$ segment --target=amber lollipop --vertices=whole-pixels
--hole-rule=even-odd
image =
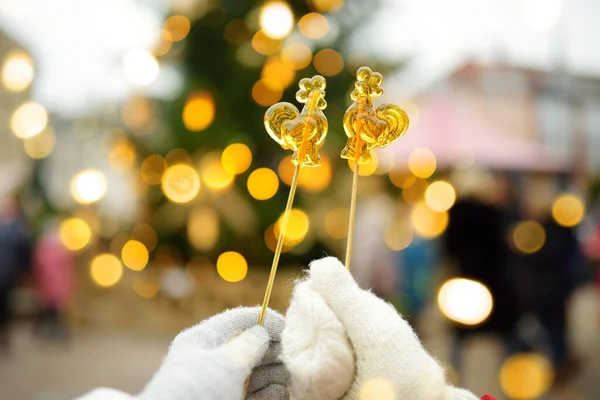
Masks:
[[[262,325],[269,302],[280,257],[290,214],[298,182],[299,172],[302,167],[317,167],[321,165],[319,150],[323,144],[328,131],[328,122],[322,110],[326,108],[325,93],[326,82],[324,77],[317,75],[310,79],[304,78],[299,83],[300,90],[296,94],[296,98],[299,103],[305,104],[301,113],[293,104],[285,102],[278,103],[270,107],[265,114],[264,123],[267,131],[272,138],[284,149],[293,151],[292,162],[295,166],[294,173],[285,210],[283,214],[280,232],[275,251],[270,274],[258,323]]]
[[[392,103],[383,104],[374,110],[372,102],[374,98],[380,97],[383,93],[382,85],[383,77],[380,73],[374,72],[368,67],[362,67],[357,70],[357,77],[354,90],[351,94],[351,98],[354,102],[347,110],[344,116],[343,124],[348,140],[346,146],[341,153],[341,157],[353,161],[353,180],[351,196],[345,265],[350,270],[353,241],[354,226],[358,188],[359,166],[370,163],[372,159],[370,151],[375,148],[382,148],[392,143],[404,134],[408,128],[409,120],[406,112],[397,105]]]

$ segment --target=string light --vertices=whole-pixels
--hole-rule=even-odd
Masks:
[[[289,35],[293,27],[294,21],[294,16],[290,7],[286,2],[280,1],[272,1],[264,4],[261,9],[259,19],[261,28],[270,38],[281,39]]]
[[[70,192],[73,198],[77,203],[84,204],[88,204],[96,202],[103,198],[107,189],[107,184],[103,173],[99,171],[91,169],[81,171],[71,179]]]
[[[481,283],[473,280],[459,278],[455,278],[445,282],[439,290],[437,299],[440,310],[450,320],[466,325],[476,325],[481,323],[487,319],[492,311],[493,307],[493,298],[488,288]]]
[[[8,54],[3,62],[1,76],[2,83],[7,90],[15,92],[23,91],[29,87],[34,77],[34,68],[30,57],[25,53],[21,51],[13,51]]]
[[[224,252],[218,257],[217,264],[217,272],[222,279],[228,282],[238,282],[242,280],[246,277],[248,266],[244,257],[239,253],[232,251]]]
[[[25,139],[32,137],[40,133],[46,128],[48,121],[48,116],[47,112],[43,106],[34,102],[27,102],[17,108],[12,115],[10,124],[13,132],[18,138]]]
[[[163,192],[168,199],[176,203],[186,203],[194,199],[200,191],[200,177],[194,168],[185,164],[177,164],[167,169],[163,175],[161,187]]]

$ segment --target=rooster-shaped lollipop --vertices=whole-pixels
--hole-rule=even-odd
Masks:
[[[353,239],[354,224],[356,209],[356,200],[358,189],[358,173],[360,164],[368,164],[371,160],[370,150],[377,147],[385,147],[393,142],[405,133],[408,128],[409,120],[405,111],[395,104],[389,103],[384,104],[374,109],[372,103],[372,99],[379,97],[383,94],[382,84],[383,76],[367,67],[360,67],[357,72],[357,79],[354,90],[351,94],[351,98],[354,102],[347,110],[344,116],[343,123],[344,129],[349,139],[341,154],[342,158],[354,161],[354,173],[351,199],[346,257],[346,267],[350,268]]]

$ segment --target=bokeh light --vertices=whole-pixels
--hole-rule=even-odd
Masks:
[[[86,247],[90,242],[92,235],[92,231],[88,223],[84,220],[80,218],[70,218],[65,220],[60,224],[59,235],[61,242],[67,249],[77,251]]]
[[[225,148],[221,156],[221,162],[224,170],[231,175],[242,174],[250,167],[252,160],[252,154],[248,146],[242,143],[233,143]]]
[[[544,227],[539,222],[531,220],[526,220],[518,223],[514,228],[512,234],[512,242],[516,249],[526,254],[531,254],[536,252],[542,248],[545,243],[546,237],[546,233]]]
[[[344,66],[344,61],[342,55],[336,51],[332,49],[324,49],[315,54],[313,60],[313,64],[315,68],[321,75],[328,76],[333,76],[339,74],[343,70]]]
[[[327,234],[334,239],[343,239],[347,237],[348,229],[349,212],[348,208],[334,208],[327,213],[325,217],[324,223],[324,227]]]
[[[396,399],[394,386],[387,380],[381,377],[377,377],[366,380],[362,385],[359,392],[359,400],[400,400]]]
[[[186,203],[194,199],[200,191],[200,177],[194,168],[185,164],[178,164],[168,168],[163,175],[161,187],[163,192],[168,199],[176,203]]]
[[[345,4],[345,0],[310,0],[311,6],[317,10],[317,11],[325,13],[334,12],[340,10]]]
[[[130,240],[126,242],[121,251],[121,257],[125,266],[135,271],[140,271],[144,269],[148,263],[149,259],[149,254],[148,250],[143,243],[136,240]]]
[[[417,177],[425,179],[430,177],[436,171],[437,161],[435,155],[428,149],[422,147],[418,147],[411,152],[409,156],[408,165],[411,172]]]
[[[253,171],[248,177],[247,186],[249,192],[252,197],[258,200],[266,200],[271,198],[276,194],[279,187],[279,180],[276,173],[272,170],[268,168],[260,168]]]
[[[281,44],[281,40],[272,38],[265,34],[265,32],[259,29],[253,36],[251,42],[251,48],[257,53],[264,55],[271,55],[275,53],[280,50]]]
[[[288,64],[292,68],[296,70],[300,70],[306,68],[310,63],[312,59],[312,53],[310,49],[305,45],[301,43],[290,43],[284,47],[281,53],[281,57],[284,62]]]
[[[549,361],[543,355],[532,353],[518,353],[505,360],[500,371],[500,382],[503,392],[512,399],[517,400],[532,400],[542,398],[545,393],[550,389],[553,379],[553,370]]]
[[[228,251],[220,255],[217,260],[217,272],[222,279],[228,282],[239,282],[245,278],[248,270],[248,266],[245,258],[239,253],[232,251]]]
[[[150,274],[136,274],[133,278],[132,286],[135,293],[143,298],[150,299],[156,297],[159,291],[159,281],[154,275]]]
[[[283,94],[283,87],[279,81],[271,78],[262,78],[253,86],[252,91],[252,97],[257,104],[264,106],[270,106],[274,104],[280,100]]]
[[[91,169],[87,169],[80,172],[71,179],[70,190],[71,195],[75,201],[81,204],[88,204],[96,202],[101,199],[105,195],[107,188],[107,183],[103,173],[99,171]]]
[[[288,186],[290,186],[293,179],[295,168],[294,164],[292,162],[292,155],[287,155],[282,159],[278,165],[278,174],[283,183],[284,183]]]
[[[17,108],[12,115],[10,125],[13,132],[18,138],[24,139],[32,137],[38,134],[44,130],[48,123],[48,115],[46,109],[40,104],[33,102],[27,102]]]
[[[153,46],[153,52],[154,56],[162,56],[168,53],[172,46],[173,41],[171,32],[164,29],[162,29],[159,37],[157,43]]]
[[[476,325],[481,323],[487,319],[492,311],[493,307],[493,299],[491,293],[487,287],[481,283],[473,280],[460,278],[455,278],[445,282],[440,288],[437,299],[438,305],[442,313],[450,320],[466,325]]]
[[[400,251],[408,247],[412,243],[413,237],[413,231],[410,225],[403,221],[396,220],[389,225],[385,231],[384,236],[384,240],[386,244],[391,250],[396,251]]]
[[[192,159],[188,151],[182,148],[176,148],[169,151],[165,157],[165,160],[168,166],[179,164],[183,164],[192,165]]]
[[[125,56],[123,60],[123,68],[128,79],[132,82],[139,85],[148,85],[155,81],[159,72],[159,64],[155,57],[149,51],[138,49],[140,50],[130,50]]]
[[[243,43],[249,39],[250,35],[248,28],[246,24],[243,20],[239,19],[234,19],[228,23],[225,27],[224,33],[224,37],[227,42],[234,45],[239,45]]]
[[[161,183],[164,172],[167,166],[167,164],[164,158],[158,154],[152,154],[145,158],[140,167],[140,173],[143,181],[150,185],[157,185]]]
[[[208,188],[213,191],[218,192],[226,190],[230,188],[235,178],[235,175],[228,172],[224,169],[222,162],[222,154],[216,152],[212,152],[205,155],[201,161],[200,166],[200,170],[203,181]]]
[[[196,283],[200,284],[204,284],[212,282],[216,275],[216,269],[214,265],[207,257],[199,256],[195,256],[190,259],[186,265],[186,272]]]
[[[48,127],[40,133],[34,136],[25,139],[23,143],[24,149],[28,156],[35,159],[42,159],[49,156],[52,152],[54,148],[55,142],[55,136],[54,131],[50,128],[52,127]]]
[[[401,189],[405,189],[410,187],[416,182],[417,178],[408,171],[400,169],[395,170],[391,170],[389,173],[389,178],[393,185]]]
[[[445,181],[437,181],[430,184],[425,191],[425,202],[430,209],[437,212],[441,212],[449,210],[453,205],[456,199],[456,193],[452,185]]]
[[[30,85],[34,76],[34,68],[30,57],[26,53],[17,50],[9,53],[5,58],[2,67],[1,76],[2,84],[7,90],[17,92],[27,89]]]
[[[407,204],[412,205],[417,203],[423,201],[426,192],[429,185],[427,181],[423,179],[418,179],[413,176],[414,179],[407,179],[405,182],[406,189],[405,187],[402,191],[402,197]]]
[[[145,223],[136,224],[131,233],[131,239],[136,240],[144,244],[148,251],[152,251],[156,246],[158,242],[158,236],[156,230],[151,226]]]
[[[301,18],[298,23],[298,27],[301,33],[306,37],[310,39],[319,39],[325,36],[329,31],[330,26],[327,18],[322,15],[318,13],[308,13]]]
[[[123,270],[120,260],[115,255],[107,253],[97,255],[91,262],[90,270],[91,278],[95,284],[101,287],[109,287],[118,283],[122,276]]]
[[[212,94],[208,91],[202,90],[204,91],[195,91],[188,96],[185,103],[182,116],[184,125],[189,131],[200,131],[204,130],[210,126],[215,116],[215,104]]]
[[[186,16],[180,15],[173,15],[166,20],[163,26],[164,30],[170,33],[172,42],[177,42],[183,40],[188,34],[190,30],[191,25],[190,21]]]
[[[303,211],[299,209],[291,209],[287,227],[284,233],[284,245],[289,246],[295,246],[304,240],[309,230],[310,222],[308,215]],[[284,215],[282,214],[277,221],[274,228],[275,237],[279,237]]]
[[[137,156],[135,146],[126,138],[122,137],[114,141],[111,145],[109,152],[109,162],[112,169],[118,172],[126,172],[131,170],[135,164]]]
[[[125,126],[133,131],[136,135],[141,136],[145,135],[154,117],[154,110],[149,100],[142,96],[137,95],[129,98],[122,107],[121,117]]]
[[[190,214],[187,227],[187,237],[192,246],[201,251],[209,251],[214,247],[219,237],[220,229],[220,224],[218,215],[213,209],[206,207],[202,207],[195,210]]]
[[[309,167],[300,169],[298,180],[298,186],[304,190],[315,193],[320,192],[328,188],[331,182],[333,172],[331,162],[327,156],[323,155],[321,156],[322,164],[318,167]],[[290,163],[290,165],[294,165]]]
[[[378,163],[378,157],[376,151],[370,150],[370,154],[372,158],[371,162],[367,164],[359,164],[359,170],[358,172],[359,176],[369,176],[374,174],[377,169]],[[354,171],[355,160],[349,159],[348,164],[351,170]]]
[[[572,194],[561,194],[554,202],[552,208],[552,215],[555,221],[560,225],[566,227],[573,227],[580,223],[585,214],[585,206],[581,198]]]
[[[283,88],[289,87],[294,81],[297,72],[286,63],[278,56],[271,56],[265,63],[261,75],[262,78],[268,78],[273,79],[279,82]]]
[[[290,7],[286,2],[280,1],[265,2],[260,11],[260,25],[265,34],[272,38],[281,39],[290,34],[294,24],[294,16]]]
[[[422,202],[420,202],[413,206],[411,213],[411,221],[414,231],[417,235],[426,239],[432,239],[442,234],[445,230],[448,224],[449,217],[447,212],[436,212],[428,208],[426,204]]]

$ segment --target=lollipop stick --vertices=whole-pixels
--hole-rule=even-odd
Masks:
[[[352,188],[349,216],[348,226],[347,243],[345,264],[348,269],[350,269],[351,258],[352,254],[353,244],[354,229],[355,223],[356,207],[358,187],[359,168],[359,164],[355,162],[354,166]]]
[[[258,322],[259,326],[263,324],[273,287],[279,261],[282,250],[285,235],[297,187],[300,168],[300,165],[296,165],[285,210],[283,216],[278,240],[274,255],[269,278],[266,289],[261,311]]]

